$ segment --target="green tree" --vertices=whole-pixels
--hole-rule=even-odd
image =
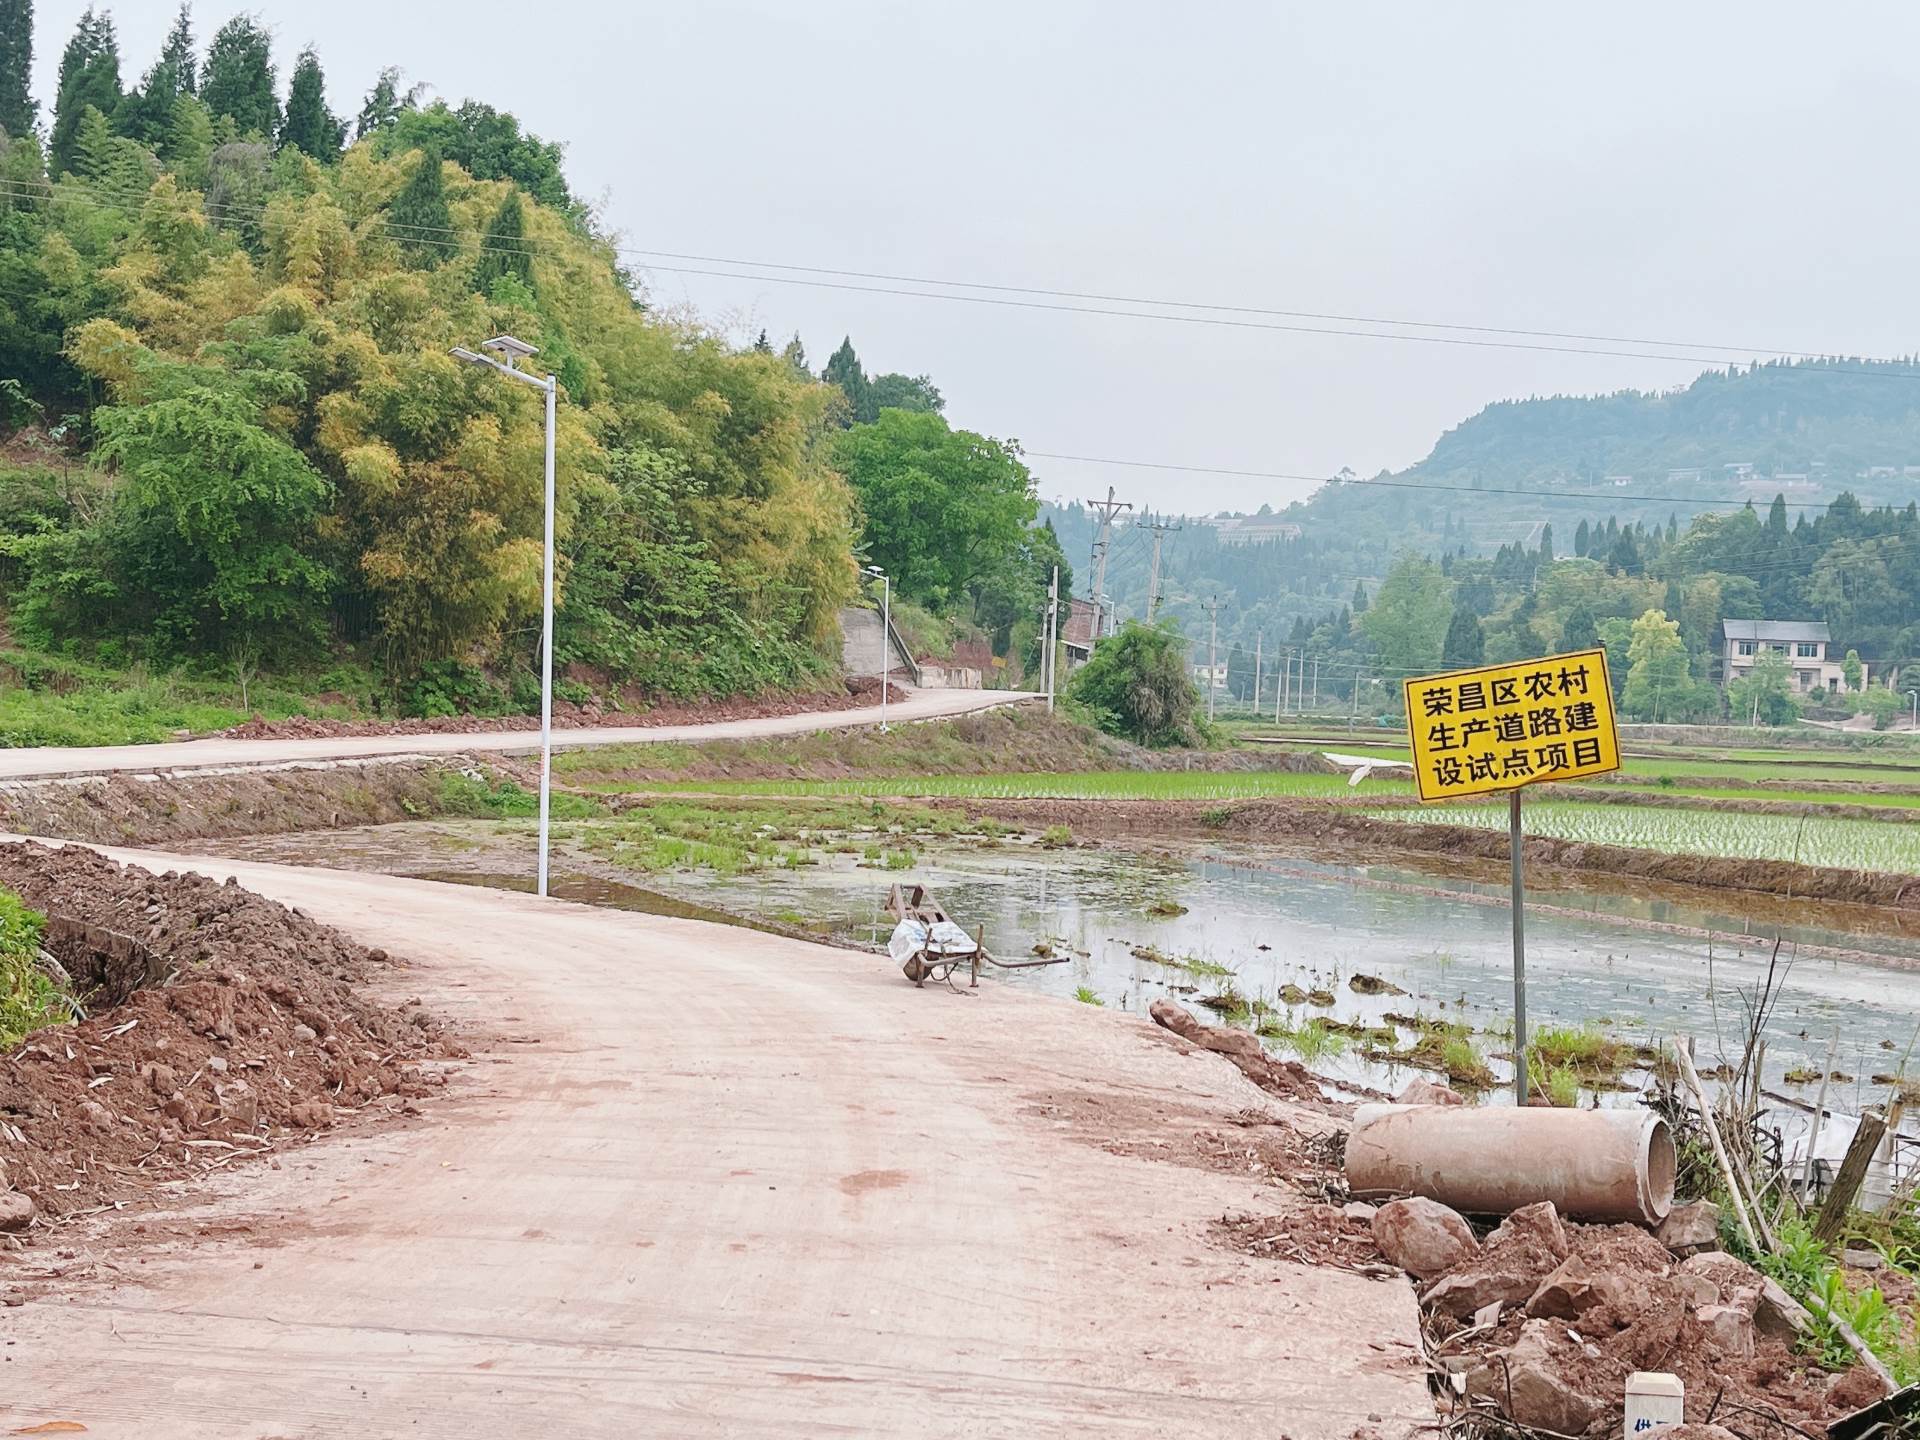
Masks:
[[[1857,649],[1850,648],[1846,651],[1842,664],[1842,675],[1846,691],[1855,692],[1860,691],[1863,672],[1862,663]]]
[[[215,141],[212,119],[204,104],[193,94],[182,94],[175,100],[161,149],[162,158],[183,184],[197,189],[205,185]]]
[[[1201,696],[1188,674],[1184,641],[1169,629],[1128,622],[1119,633],[1095,645],[1091,659],[1072,674],[1065,691],[1070,704],[1083,709],[1100,729],[1150,747],[1203,744],[1206,730],[1200,714]]]
[[[10,137],[23,137],[33,132],[37,119],[37,106],[31,95],[33,9],[32,0],[0,0],[0,132]]]
[[[1678,621],[1669,620],[1661,610],[1649,609],[1632,623],[1628,651],[1629,669],[1621,700],[1622,708],[1629,718],[1657,723],[1685,716],[1692,712],[1695,697],[1685,646],[1680,637]]]
[[[406,183],[389,208],[387,226],[392,237],[420,266],[430,266],[449,253],[452,239],[452,221],[444,190],[442,160],[437,150],[422,151]]]
[[[417,108],[418,100],[424,89],[418,84],[403,93],[400,88],[403,73],[396,67],[384,67],[378,74],[376,82],[367,95],[354,126],[355,141],[395,128],[403,112]]]
[[[850,425],[861,422],[862,417],[871,413],[868,379],[848,336],[832,354],[821,372],[821,378],[825,383],[838,387],[846,401],[846,423]]]
[[[276,88],[276,73],[271,56],[271,38],[267,30],[251,16],[243,13],[230,19],[216,31],[209,46],[199,95],[215,119],[230,118],[238,135],[270,139],[279,132],[280,112]]]
[[[945,400],[926,374],[912,377],[895,372],[873,377],[867,389],[866,408],[870,413],[859,414],[856,418],[870,423],[882,409],[898,409],[916,412],[944,413]]]
[[[1875,730],[1885,730],[1905,708],[1898,693],[1882,685],[1872,685],[1861,691],[1856,700],[1856,713],[1868,715],[1872,719]]]
[[[1227,690],[1236,701],[1246,701],[1251,695],[1254,679],[1254,657],[1237,641],[1230,645],[1227,657]]]
[[[158,60],[146,71],[137,90],[128,93],[113,118],[117,132],[156,148],[167,132],[177,98],[194,93],[198,85],[189,6],[182,4]]]
[[[1464,605],[1456,604],[1443,642],[1442,667],[1447,670],[1464,669],[1481,665],[1485,660],[1485,645],[1483,631],[1478,617]]]
[[[280,142],[283,147],[291,146],[324,163],[331,163],[339,157],[347,126],[327,107],[324,90],[324,75],[316,52],[310,45],[300,53],[292,73],[284,120],[280,129]]]
[[[812,376],[808,364],[805,348],[797,330],[781,351],[782,358],[797,375],[811,380]]]
[[[1581,603],[1568,613],[1563,627],[1561,649],[1567,652],[1599,648],[1600,640],[1595,615],[1589,607]]]
[[[418,86],[394,114],[391,124],[380,128],[375,138],[383,153],[398,155],[412,149],[432,148],[479,180],[511,180],[534,201],[562,213],[574,213],[575,206],[564,177],[562,147],[523,131],[515,115],[469,99],[454,109],[439,101],[421,108],[414,102]]]
[[[1393,564],[1360,622],[1380,666],[1393,676],[1433,670],[1439,660],[1449,619],[1449,583],[1436,564],[1417,556],[1404,555]]]
[[[482,294],[492,294],[496,283],[503,277],[512,275],[532,292],[531,248],[526,237],[524,212],[518,189],[510,189],[487,229],[476,275],[476,282]]]
[[[1799,705],[1792,689],[1792,672],[1787,657],[1770,649],[1757,657],[1747,673],[1728,684],[1729,716],[1735,724],[1774,726],[1793,723],[1799,713]]]
[[[1539,563],[1543,566],[1551,564],[1554,558],[1554,544],[1552,528],[1551,524],[1543,524],[1538,554]]]
[[[864,514],[864,540],[870,557],[892,575],[896,592],[940,610],[964,598],[973,582],[1015,551],[1038,511],[1031,476],[1014,445],[971,432],[952,430],[939,415],[886,410],[874,424],[853,427],[835,440],[832,459],[854,488]]]
[[[56,177],[75,169],[80,125],[89,105],[104,115],[112,115],[122,99],[117,41],[111,15],[89,7],[82,15],[61,59],[55,110],[49,142],[49,170]]]
[[[266,372],[234,378],[193,367],[154,367],[149,382],[157,393],[143,403],[102,407],[92,417],[101,439],[94,458],[120,477],[93,553],[102,573],[82,584],[72,550],[38,554],[23,620],[31,628],[72,635],[100,623],[93,608],[104,595],[117,599],[117,625],[147,641],[159,657],[213,652],[238,639],[267,648],[304,649],[318,643],[327,570],[306,551],[331,487],[296,448],[265,426],[267,401],[288,398],[298,387],[291,376]]]

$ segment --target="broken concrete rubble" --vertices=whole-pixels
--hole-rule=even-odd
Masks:
[[[1493,1401],[1516,1424],[1568,1436],[1580,1436],[1594,1423],[1598,1407],[1563,1377],[1564,1367],[1555,1354],[1555,1332],[1546,1320],[1525,1320],[1518,1339],[1506,1350],[1488,1358],[1487,1362],[1468,1374],[1468,1395]],[[1558,1338],[1562,1347],[1573,1344],[1563,1333]]]
[[[1419,1279],[1428,1279],[1462,1264],[1478,1251],[1479,1243],[1464,1218],[1440,1203],[1418,1197],[1395,1201],[1379,1208],[1371,1220],[1374,1240],[1388,1260]]]
[[[1720,1209],[1713,1201],[1697,1200],[1673,1208],[1655,1231],[1658,1239],[1676,1254],[1685,1256],[1719,1247]]]

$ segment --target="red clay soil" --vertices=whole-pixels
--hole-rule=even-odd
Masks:
[[[556,701],[552,719],[554,728],[651,727],[837,711],[879,704],[879,681],[872,677],[853,677],[841,689],[802,693],[787,693],[680,704],[665,703],[634,711]],[[539,730],[538,715],[458,716],[356,721],[295,717],[270,721],[257,718],[219,732],[229,739],[289,739],[487,733]],[[905,690],[890,684],[887,697],[893,704],[907,699]]]
[[[420,1062],[465,1054],[415,1000],[391,1007],[369,997],[362,986],[395,979],[398,963],[295,911],[238,887],[194,874],[153,874],[79,848],[0,844],[0,882],[50,917],[45,945],[94,999],[84,1022],[40,1029],[0,1062],[0,1195],[11,1185],[37,1206],[36,1231],[52,1221],[140,1198],[161,1182],[188,1177],[307,1138],[358,1112],[401,1112],[445,1076],[421,1071]]]

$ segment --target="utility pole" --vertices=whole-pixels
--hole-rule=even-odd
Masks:
[[[1276,710],[1276,720],[1289,711],[1287,701],[1291,698],[1290,694],[1292,682],[1292,650],[1288,649],[1283,656],[1283,680],[1281,688],[1281,701]]]
[[[1360,668],[1356,665],[1352,686],[1348,727],[1348,735],[1352,734],[1357,714],[1357,705],[1363,678]]]
[[[1115,489],[1110,486],[1106,501],[1088,500],[1089,508],[1101,512],[1101,521],[1094,547],[1095,573],[1093,580],[1093,599],[1096,609],[1093,639],[1098,640],[1104,632],[1106,567],[1111,544],[1112,517],[1117,511],[1133,509],[1131,502],[1118,502],[1115,498]]]
[[[1057,663],[1058,593],[1059,569],[1054,565],[1051,576],[1045,629],[1046,639],[1046,649],[1043,658],[1043,673],[1048,713],[1053,714],[1055,706],[1055,667]]]
[[[1319,657],[1315,655],[1313,665],[1312,697],[1310,707],[1317,712],[1318,698],[1318,671]]]
[[[1285,672],[1284,668],[1282,681],[1276,683],[1276,696],[1274,714],[1274,722],[1278,726],[1282,715],[1285,680]],[[1284,658],[1285,652],[1282,652],[1283,666],[1284,667]]]
[[[1264,636],[1263,632],[1256,635],[1256,669],[1255,684],[1253,688],[1251,709],[1257,716],[1262,684],[1262,649]]]
[[[1162,540],[1166,534],[1176,532],[1184,527],[1177,525],[1171,525],[1164,522],[1157,522],[1148,526],[1153,535],[1152,555],[1146,614],[1148,623],[1152,623],[1157,608]]]
[[[1210,722],[1214,719],[1215,698],[1217,670],[1217,597],[1213,597],[1208,602],[1210,625],[1208,678],[1208,718]]]

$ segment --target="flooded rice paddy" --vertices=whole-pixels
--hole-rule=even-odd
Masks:
[[[1414,1045],[1422,1026],[1452,1025],[1496,1083],[1510,1078],[1512,971],[1509,910],[1491,873],[1436,861],[1433,870],[1280,855],[1270,848],[1161,855],[979,838],[921,842],[908,866],[830,850],[810,862],[725,873],[693,868],[624,873],[583,845],[556,850],[556,894],[593,903],[708,919],[743,919],[866,946],[883,945],[892,925],[883,904],[893,882],[924,883],[968,929],[984,925],[988,950],[1007,959],[1033,959],[1038,946],[1064,963],[1022,971],[989,971],[982,983],[1005,984],[1143,1013],[1156,997],[1172,996],[1204,1013],[1208,998],[1235,997],[1275,1030],[1315,1029],[1311,1068],[1348,1085],[1393,1090],[1423,1070],[1385,1057]],[[1803,906],[1763,896],[1645,886],[1530,890],[1527,926],[1531,1026],[1589,1027],[1632,1049],[1692,1034],[1704,1067],[1738,1052],[1745,1017],[1741,994],[1760,984],[1778,933],[1788,977],[1767,1033],[1768,1088],[1812,1099],[1812,1087],[1787,1084],[1786,1074],[1819,1070],[1838,1035],[1832,1102],[1850,1109],[1875,1095],[1874,1077],[1900,1071],[1920,1026],[1920,927],[1889,912]],[[530,889],[530,827],[523,822],[439,821],[222,844],[267,858]]]

